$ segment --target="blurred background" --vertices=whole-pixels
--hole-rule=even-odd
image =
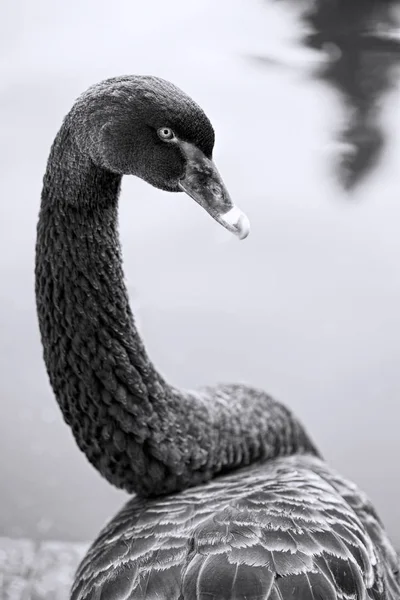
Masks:
[[[369,494],[396,544],[400,545],[399,497],[400,415],[400,187],[398,171],[400,158],[400,93],[398,87],[397,2],[381,1],[379,15],[366,0],[363,11],[347,12],[343,3],[320,0],[312,5],[256,0],[116,0],[112,3],[92,0],[51,1],[5,0],[0,7],[1,78],[0,83],[0,536],[90,541],[127,498],[99,476],[79,451],[53,397],[44,368],[35,311],[33,273],[35,233],[42,180],[50,145],[73,100],[89,85],[104,78],[126,73],[153,74],[169,79],[189,93],[205,109],[216,130],[215,160],[232,196],[251,219],[252,233],[244,243],[231,238],[187,197],[163,193],[134,178],[124,179],[120,217],[126,276],[133,305],[146,345],[156,364],[171,382],[187,387],[223,381],[243,381],[262,387],[294,409],[308,428],[327,460]]]

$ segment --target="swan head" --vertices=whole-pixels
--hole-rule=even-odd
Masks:
[[[91,87],[78,99],[70,114],[76,141],[80,150],[89,156],[96,165],[120,175],[129,174],[137,176],[159,189],[174,192],[185,192],[201,206],[218,222],[241,239],[247,237],[250,227],[248,218],[232,201],[224,183],[212,159],[214,143],[214,130],[203,110],[188,96],[173,84],[160,78],[144,76],[131,76],[109,79]]]

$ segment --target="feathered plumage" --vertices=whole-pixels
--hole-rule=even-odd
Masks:
[[[148,495],[170,492],[207,481],[224,470],[295,451],[318,453],[296,417],[285,407],[260,390],[240,385],[221,386],[194,391],[182,391],[167,383],[151,362],[134,322],[124,281],[118,231],[118,199],[122,172],[133,172],[160,187],[178,190],[182,169],[196,161],[178,154],[176,146],[157,140],[156,129],[166,123],[200,154],[199,176],[193,187],[203,192],[206,209],[216,218],[219,211],[232,211],[232,203],[226,191],[216,184],[211,156],[215,135],[205,114],[185,95],[171,84],[155,78],[126,77],[104,82],[92,88],[79,99],[65,120],[53,144],[44,180],[36,246],[36,301],[46,366],[56,398],[81,450],[104,477],[113,484],[128,491]],[[220,207],[225,195],[227,205]]]
[[[99,536],[79,568],[72,593],[72,600],[399,600],[398,559],[375,512],[364,495],[326,466],[304,428],[289,410],[263,392],[243,385],[223,385],[194,392],[183,392],[166,383],[150,361],[134,323],[124,283],[117,229],[117,205],[122,173],[133,173],[160,188],[176,191],[183,188],[218,221],[239,234],[248,233],[246,218],[232,203],[211,158],[214,133],[203,111],[173,85],[154,78],[126,77],[103,82],[82,96],[68,115],[53,145],[44,181],[36,251],[36,295],[45,360],[54,393],[81,449],[92,463],[111,483],[141,495],[128,503]]]
[[[72,596],[72,600],[180,600],[230,600],[234,599],[261,600],[359,600],[364,599],[397,600],[400,596],[399,566],[397,557],[370,502],[354,485],[344,480],[317,458],[294,456],[251,467],[217,479],[206,485],[157,500],[131,500],[99,536],[79,568]]]

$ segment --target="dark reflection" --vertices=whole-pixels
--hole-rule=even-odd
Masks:
[[[304,46],[323,52],[327,59],[314,75],[329,84],[339,93],[345,108],[345,126],[338,132],[337,141],[341,142],[339,157],[336,165],[341,184],[348,189],[352,189],[369,172],[377,165],[383,149],[387,132],[382,128],[381,117],[382,100],[397,80],[397,74],[393,68],[400,65],[400,0],[320,0],[305,10],[302,16],[307,32],[300,40]]]
[[[311,32],[303,37],[303,44],[311,48],[317,49],[328,53],[330,59],[317,75],[326,81],[340,93],[346,108],[346,124],[337,139],[345,145],[339,155],[338,172],[341,181],[346,188],[352,188],[378,163],[385,140],[385,133],[380,122],[382,101],[384,96],[391,88],[395,80],[393,68],[400,63],[400,37],[396,39],[396,31],[399,25],[396,18],[397,1],[389,0],[344,0],[338,1],[326,0],[317,3],[303,15],[303,20],[311,28]]]

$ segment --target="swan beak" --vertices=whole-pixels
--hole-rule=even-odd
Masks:
[[[218,171],[213,161],[209,159],[196,147],[192,144],[185,142],[179,142],[179,145],[186,159],[186,171],[183,177],[179,182],[179,187],[202,207],[220,224],[229,231],[233,233],[240,239],[244,239],[248,236],[250,229],[249,219],[238,207],[233,204],[228,192]]]

